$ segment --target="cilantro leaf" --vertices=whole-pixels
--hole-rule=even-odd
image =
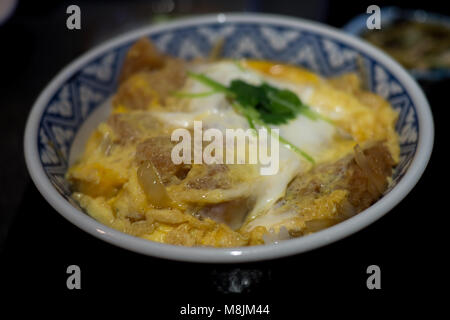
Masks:
[[[257,86],[249,84],[241,80],[233,80],[230,85],[229,90],[234,93],[234,98],[244,107],[256,109],[260,114],[260,118],[267,124],[280,124],[285,123],[289,120],[295,118],[302,110],[302,103],[295,93],[288,90],[283,90],[273,87],[266,83]]]
[[[235,94],[235,98],[242,106],[247,107],[256,107],[260,101],[262,92],[260,88],[256,86],[247,83],[241,80],[233,80],[230,85],[229,90]]]
[[[241,80],[233,80],[228,88],[227,87],[203,74],[198,74],[189,72],[188,75],[208,86],[216,92],[221,92],[225,94],[227,98],[231,100],[233,106],[237,110],[246,118],[251,128],[255,129],[254,124],[256,123],[270,130],[269,124],[278,125],[287,123],[288,121],[297,117],[300,113],[313,120],[321,119],[332,123],[330,120],[318,114],[301,101],[299,97],[292,91],[285,89],[279,89],[266,83],[259,85],[253,85]],[[314,159],[305,152],[280,136],[279,139],[285,146],[299,154],[312,163],[314,163]]]

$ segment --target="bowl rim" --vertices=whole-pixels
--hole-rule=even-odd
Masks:
[[[423,173],[429,160],[432,151],[434,138],[434,127],[431,110],[422,90],[416,82],[399,64],[382,52],[366,42],[332,27],[320,23],[298,18],[280,15],[252,13],[221,13],[189,17],[158,25],[152,25],[124,33],[93,48],[76,59],[58,73],[40,94],[33,106],[27,120],[24,138],[24,149],[26,164],[31,177],[38,190],[56,211],[79,228],[96,237],[116,246],[139,253],[155,257],[188,262],[213,263],[232,263],[268,260],[297,254],[321,247],[344,238],[364,228],[384,215],[402,200],[416,184]],[[418,145],[410,166],[397,185],[381,199],[371,206],[353,217],[326,229],[309,235],[276,244],[244,247],[225,248],[185,247],[154,242],[126,234],[106,226],[72,206],[63,196],[59,194],[46,175],[39,156],[37,140],[39,126],[42,114],[49,101],[62,84],[88,62],[99,55],[121,44],[143,36],[169,29],[222,22],[274,24],[306,30],[333,38],[349,45],[382,63],[390,72],[400,79],[415,105],[419,127]]]

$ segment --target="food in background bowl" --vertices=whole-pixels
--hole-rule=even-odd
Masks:
[[[381,18],[381,29],[376,29],[368,30],[367,25],[367,14],[362,14],[355,17],[348,22],[343,28],[343,30],[357,36],[361,37],[390,55],[405,67],[416,79],[434,82],[450,78],[450,18],[446,16],[421,10],[411,10],[394,7],[383,7],[380,12]]]
[[[334,225],[366,209],[384,193],[392,176],[392,167],[398,162],[400,150],[395,126],[397,114],[385,99],[361,88],[358,77],[352,73],[326,79],[301,67],[264,60],[199,59],[190,62],[164,55],[147,39],[143,38],[134,44],[128,52],[120,76],[120,85],[112,100],[112,112],[107,121],[100,124],[91,136],[81,157],[68,171],[67,176],[75,191],[73,196],[87,212],[101,223],[129,234],[164,243],[191,246],[232,247],[263,244],[302,236]],[[172,153],[176,144],[170,134],[181,127],[194,132],[195,121],[202,121],[203,128],[218,129],[225,136],[227,129],[263,129],[268,132],[279,128],[280,149],[269,146],[268,154],[279,153],[279,169],[272,175],[261,174],[261,163],[250,163],[248,156],[243,163],[233,164],[222,161],[218,163],[174,163]]]
[[[410,69],[425,70],[445,68],[450,70],[450,26],[442,23],[430,22],[425,22],[410,20],[400,19],[393,22],[380,30],[370,30],[361,35],[363,38],[385,51],[399,62],[406,68]]]

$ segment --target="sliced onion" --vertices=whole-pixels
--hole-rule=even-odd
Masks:
[[[242,225],[248,213],[253,206],[253,203],[250,203],[249,199],[238,199],[203,207],[198,213],[199,217],[208,218],[218,222],[227,224],[230,228],[234,230],[238,230]]]
[[[138,167],[137,174],[138,180],[146,195],[148,201],[154,206],[160,208],[164,208],[170,206],[171,202],[172,202],[168,195],[165,187],[159,174],[157,170],[151,161],[145,161]]]
[[[285,226],[281,226],[278,231],[277,233],[274,229],[275,228],[270,228],[263,236],[263,240],[265,244],[277,244],[281,241],[288,240],[292,238],[288,230]]]
[[[107,134],[104,134],[100,143],[99,147],[101,151],[105,156],[109,156],[111,152],[112,146],[112,141],[109,133],[105,133]]]
[[[376,196],[380,196],[383,192],[385,188],[385,177],[381,175],[376,174],[371,167],[367,158],[364,154],[362,149],[357,144],[354,149],[355,153],[355,160],[357,164],[364,172],[367,176],[369,181],[369,192]]]

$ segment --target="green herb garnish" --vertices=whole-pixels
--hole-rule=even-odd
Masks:
[[[225,86],[218,82],[206,76],[206,75],[194,73],[192,72],[187,72],[190,77],[195,79],[210,87],[213,90],[225,93],[228,96],[232,96],[234,99],[234,93],[231,91]]]
[[[241,80],[233,80],[228,88],[203,74],[188,72],[189,76],[199,81],[208,86],[215,92],[220,92],[225,94],[232,102],[233,107],[245,117],[249,124],[250,128],[255,129],[255,124],[265,128],[271,133],[270,125],[277,125],[286,123],[301,114],[313,120],[321,119],[331,122],[331,121],[321,116],[305,105],[295,93],[289,90],[276,88],[266,83],[259,85],[253,85]],[[313,158],[304,151],[294,145],[283,137],[279,136],[279,141],[289,149],[297,153],[313,164],[315,163]]]
[[[179,91],[173,92],[173,95],[180,98],[198,98],[205,97],[218,93],[218,91],[212,90],[213,91],[201,92],[197,93],[185,92]]]

